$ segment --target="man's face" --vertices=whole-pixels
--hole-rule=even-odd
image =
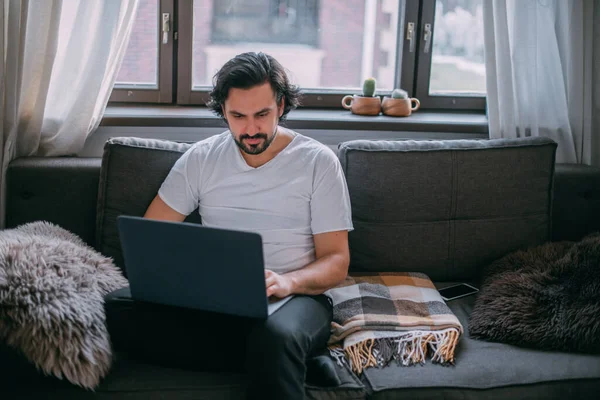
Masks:
[[[240,149],[247,154],[254,155],[260,154],[267,149],[275,137],[278,122],[283,110],[283,98],[279,105],[269,82],[246,89],[231,88],[223,106],[224,115],[234,139]]]

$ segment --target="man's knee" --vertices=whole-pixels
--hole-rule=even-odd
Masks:
[[[274,314],[255,328],[251,335],[249,345],[269,348],[275,351],[282,351],[291,350],[306,355],[314,347],[328,338],[330,323],[328,304],[322,304],[322,298],[300,297],[289,302],[289,307],[284,306],[281,310]]]
[[[310,346],[310,335],[303,327],[293,321],[288,321],[284,324],[275,322],[271,320],[267,320],[261,332],[261,341],[266,345],[278,351],[291,350],[298,352],[306,352]]]

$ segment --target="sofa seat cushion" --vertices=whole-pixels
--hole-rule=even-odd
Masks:
[[[242,374],[228,373],[212,373],[175,369],[136,362],[118,353],[117,359],[113,365],[109,374],[97,388],[93,391],[86,390],[54,377],[44,376],[36,372],[32,366],[23,362],[17,361],[18,371],[12,370],[12,375],[10,381],[2,382],[2,399],[38,399],[42,398],[50,400],[93,399],[125,399],[129,400],[174,399],[243,399],[245,384],[245,378]]]
[[[15,399],[80,400],[91,399],[138,400],[167,399],[172,400],[211,399],[243,399],[246,385],[246,375],[237,373],[214,373],[170,368],[138,362],[119,353],[110,373],[94,391],[89,391],[53,377],[41,375],[15,351],[4,348],[0,352],[4,361],[10,360],[10,375],[6,373],[0,376],[2,399],[11,400]],[[322,386],[317,383],[307,383],[307,398],[317,400],[342,399],[362,400],[366,398],[366,390],[360,381],[355,377],[335,387]],[[2,362],[1,364],[8,370],[8,366]]]
[[[582,395],[575,398],[586,398],[590,390],[600,391],[600,355],[595,355],[542,351],[519,347],[511,345],[474,340],[469,337],[468,326],[468,318],[474,306],[476,294],[448,302],[450,308],[458,318],[465,329],[465,333],[460,340],[455,353],[456,359],[455,365],[446,367],[429,363],[422,366],[404,367],[393,364],[381,369],[367,369],[362,378],[373,391],[372,399],[394,399],[412,393],[419,397],[453,399],[481,398],[481,390],[486,390],[485,398],[523,398],[534,394],[536,398],[559,398],[566,393]],[[436,283],[438,289],[456,282]],[[435,389],[441,389],[436,395]]]

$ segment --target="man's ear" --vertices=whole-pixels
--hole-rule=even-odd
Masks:
[[[279,118],[281,118],[284,110],[285,100],[285,96],[282,96],[279,103],[278,108],[279,114]]]

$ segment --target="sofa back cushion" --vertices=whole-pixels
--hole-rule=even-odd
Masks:
[[[550,239],[552,190],[556,143],[546,138],[526,138],[520,139],[426,141],[373,141],[359,140],[340,143],[339,154],[349,187],[355,231],[350,232],[351,271],[415,271],[427,273],[434,280],[443,281],[475,279],[481,267],[513,250],[539,244]]]
[[[96,248],[105,255],[112,257],[116,264],[126,273],[124,266],[116,219],[120,215],[143,216],[147,208],[157,193],[163,181],[176,161],[192,144],[186,143],[129,137],[110,138],[105,144],[101,166],[97,207],[96,226]],[[201,222],[196,210],[185,220],[189,222]]]

